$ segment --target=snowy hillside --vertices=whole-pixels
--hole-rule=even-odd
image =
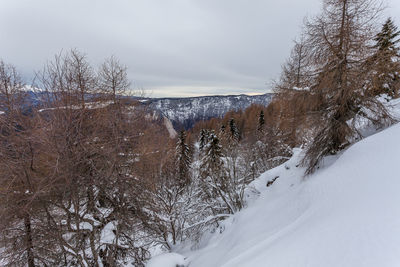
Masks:
[[[337,158],[333,157],[326,160],[324,167],[311,176],[303,177],[304,169],[298,166],[302,151],[296,150],[293,158],[284,164],[263,174],[253,185],[260,192],[260,196],[250,200],[249,207],[234,216],[225,222],[225,231],[221,234],[210,235],[197,251],[181,251],[191,267],[276,266],[307,266],[311,267],[330,266],[350,267],[359,266],[400,266],[400,171],[399,167],[400,153],[400,123],[371,136],[355,144]],[[272,186],[266,188],[266,182],[278,177]]]

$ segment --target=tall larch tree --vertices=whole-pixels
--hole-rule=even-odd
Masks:
[[[361,137],[355,126],[356,118],[363,117],[375,123],[385,122],[388,115],[382,104],[373,97],[369,96],[365,91],[368,70],[365,66],[365,62],[372,55],[372,49],[370,43],[374,36],[373,26],[381,10],[381,6],[376,0],[324,0],[322,14],[306,22],[307,41],[309,49],[309,60],[312,64],[315,76],[308,97],[304,100],[308,103],[317,103],[316,107],[308,113],[314,133],[313,141],[308,147],[303,163],[307,166],[307,173],[313,172],[324,155],[333,154],[349,145],[352,139]]]

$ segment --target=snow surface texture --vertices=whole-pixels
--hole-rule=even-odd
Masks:
[[[284,164],[263,174],[253,185],[261,193],[258,198],[250,199],[249,207],[224,222],[226,230],[221,234],[211,235],[202,248],[196,251],[180,251],[187,256],[190,267],[275,266],[309,267],[400,266],[400,123],[377,134],[371,136],[353,145],[338,158],[327,158],[331,162],[311,176],[303,177],[304,169],[297,167],[302,155],[300,150],[296,150],[293,158]],[[266,188],[266,183],[278,176],[272,186]]]
[[[183,256],[176,253],[165,253],[167,254],[162,254],[153,258],[147,263],[146,267],[183,267],[187,266],[187,262],[186,262],[184,257]]]

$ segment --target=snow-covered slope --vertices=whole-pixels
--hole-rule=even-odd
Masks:
[[[297,167],[302,153],[298,150],[291,160],[280,166],[267,172],[254,182],[254,186],[261,192],[259,197],[250,201],[249,207],[225,222],[225,231],[221,234],[215,234],[208,239],[202,249],[195,251],[180,251],[190,262],[190,267],[226,267],[231,266],[244,267],[269,266],[318,267],[400,266],[400,123],[371,136],[353,145],[338,158],[330,158],[323,168],[310,177],[303,177],[304,169]],[[266,187],[266,182],[280,176],[272,186]]]

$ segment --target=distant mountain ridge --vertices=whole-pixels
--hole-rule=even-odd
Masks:
[[[196,122],[213,118],[220,118],[230,111],[236,111],[243,110],[253,104],[257,104],[267,106],[271,101],[274,94],[270,93],[259,95],[226,95],[203,96],[193,97],[171,98],[150,98],[130,96],[122,98],[128,98],[139,102],[150,111],[154,111],[161,119],[165,117],[170,120],[173,126],[176,130],[183,129],[189,129],[193,127]],[[28,106],[39,106],[44,102],[47,92],[36,90],[26,90],[28,97]],[[94,96],[88,96],[87,98],[88,102]]]
[[[272,92],[267,94],[249,96],[251,95],[231,95],[223,96],[219,95],[211,96],[189,97],[181,98],[154,98],[143,101],[143,103],[148,105],[150,109],[156,110],[169,119],[173,124],[175,129],[179,129],[181,128],[188,129],[192,128],[195,123],[202,120],[207,120],[213,118],[222,118],[228,111],[235,110],[233,111],[243,110],[253,104],[257,104],[267,106],[271,101],[273,96]]]

